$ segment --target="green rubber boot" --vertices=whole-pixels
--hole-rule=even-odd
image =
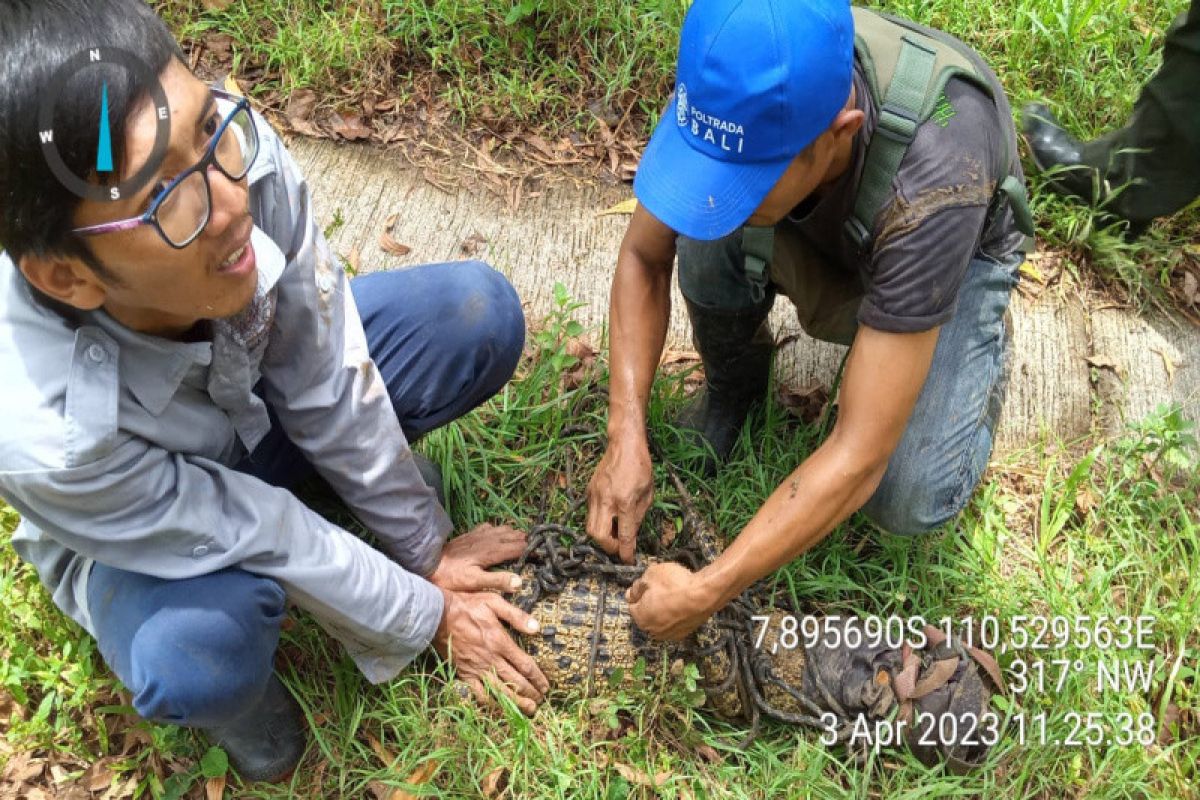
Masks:
[[[675,420],[677,426],[691,433],[695,444],[705,446],[707,453],[697,466],[705,474],[711,476],[727,461],[743,425],[752,408],[765,397],[768,387],[774,340],[766,320],[771,305],[769,301],[747,310],[734,312],[706,309],[685,299],[693,330],[693,340],[704,365],[707,384],[682,410]]]

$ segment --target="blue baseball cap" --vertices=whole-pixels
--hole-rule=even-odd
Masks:
[[[695,0],[682,25],[674,101],[661,119],[643,155],[634,183],[635,196],[649,212],[676,232],[695,239],[708,240],[723,237],[745,223],[797,155],[830,126],[850,95],[853,64],[854,25],[848,0]]]

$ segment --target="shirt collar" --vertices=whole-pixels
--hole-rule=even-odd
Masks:
[[[126,327],[101,309],[90,313],[88,321],[107,332],[119,345],[119,368],[121,380],[130,390],[142,406],[156,416],[164,411],[177,392],[190,367],[195,363],[206,367],[212,363],[212,341],[181,342],[137,332]],[[286,260],[281,249],[256,225],[251,234],[257,263],[259,288],[256,299],[272,291],[281,276]]]

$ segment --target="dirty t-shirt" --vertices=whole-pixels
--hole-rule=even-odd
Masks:
[[[945,323],[953,316],[959,289],[972,258],[978,254],[998,260],[1012,254],[1024,241],[1006,204],[989,224],[988,209],[997,184],[1004,179],[1006,152],[1013,153],[1012,174],[1022,177],[1010,108],[994,75],[987,73],[999,100],[995,102],[970,82],[951,78],[933,115],[921,125],[893,180],[894,200],[886,203],[875,221],[872,251],[864,257],[858,253],[842,229],[851,214],[867,146],[878,122],[860,64],[855,65],[854,83],[858,107],[866,113],[865,122],[855,141],[852,165],[834,185],[794,209],[789,218],[837,269],[857,270],[865,292],[858,314],[859,323],[888,332],[921,332]]]

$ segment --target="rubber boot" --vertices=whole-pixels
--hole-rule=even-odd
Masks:
[[[706,385],[682,410],[675,420],[677,426],[692,433],[696,444],[705,445],[709,452],[698,465],[703,474],[711,476],[727,461],[743,425],[753,406],[765,397],[768,385],[774,341],[767,320],[770,301],[747,310],[734,312],[706,309],[685,299],[693,330],[693,339],[705,369]]]
[[[212,743],[224,749],[232,765],[244,781],[251,782],[261,781],[276,782],[283,780],[294,770],[303,755],[306,745],[306,724],[301,707],[273,673],[262,698],[237,719],[224,725],[202,729]]]

